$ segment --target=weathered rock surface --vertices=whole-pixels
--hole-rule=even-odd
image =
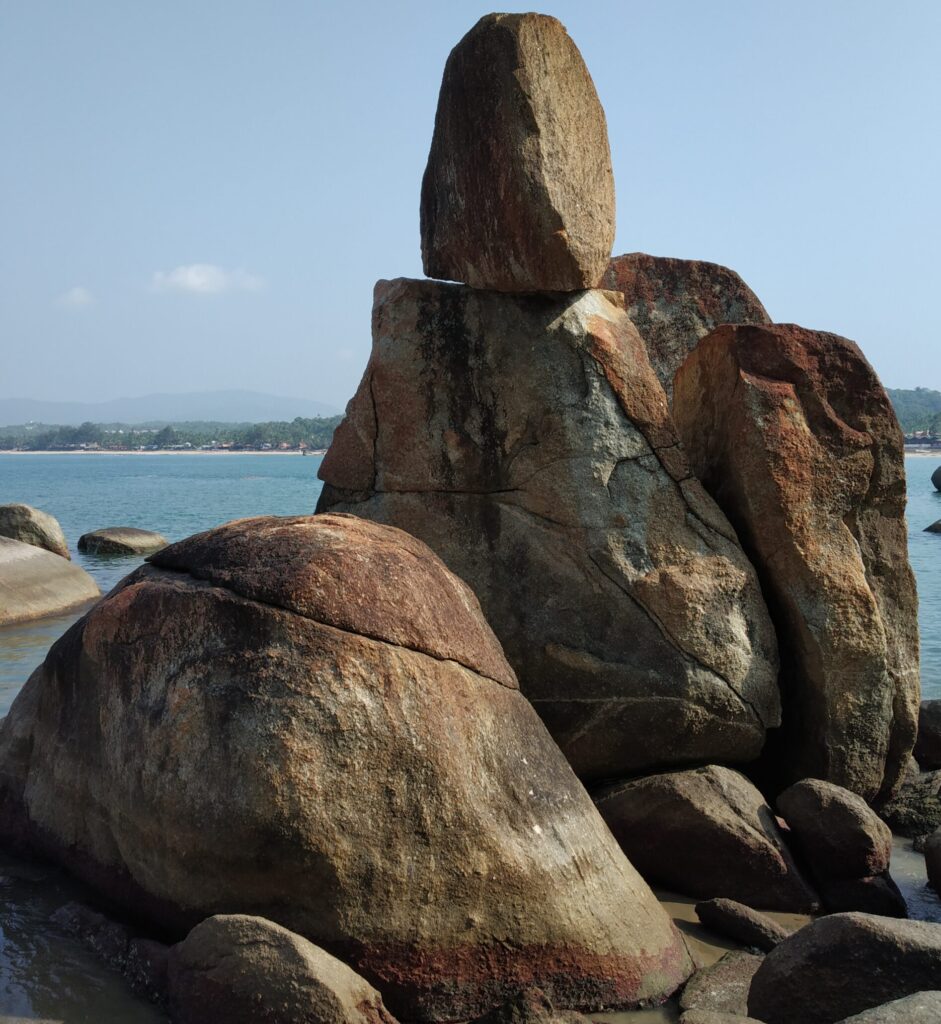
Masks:
[[[785,790],[777,797],[777,808],[791,830],[791,835],[816,877],[854,879],[881,874],[889,868],[892,848],[892,834],[888,827],[860,796],[832,783],[817,779],[804,779]]]
[[[685,894],[703,898],[724,897],[766,909],[807,912],[817,909],[818,898],[801,874],[783,841],[773,813],[758,790],[743,775],[724,767],[712,766],[698,769],[654,775],[610,786],[594,793],[595,804],[627,856],[646,879]]]
[[[763,581],[780,642],[784,719],[779,742],[768,746],[765,763],[783,773],[783,784],[805,777],[826,778],[871,800],[888,796],[897,786],[914,741],[919,693],[917,597],[907,549],[903,439],[892,405],[877,377],[855,344],[837,336],[789,325],[725,326],[701,340],[677,374],[674,391],[674,417],[694,470],[734,524]]]
[[[920,767],[926,770],[941,768],[941,698],[931,700],[923,700],[920,705],[918,732],[913,754]]]
[[[730,938],[746,946],[768,952],[791,933],[771,918],[737,901],[724,898],[715,898],[697,904],[695,909],[699,919],[705,927],[722,936]]]
[[[941,827],[934,832],[930,834],[925,843],[924,852],[928,881],[929,885],[941,895]]]
[[[386,1009],[378,992],[346,965],[306,939],[264,918],[244,915],[216,915],[200,923],[170,953],[168,975],[171,1014],[175,1024],[373,1024],[393,1024],[394,1019]]]
[[[715,1012],[746,1015],[748,994],[753,976],[761,965],[763,957],[738,950],[734,950],[727,953],[714,964],[697,971],[688,981],[680,997],[680,1007],[684,1010],[694,1009]]]
[[[80,551],[100,555],[118,555],[145,554],[157,551],[167,546],[169,542],[164,536],[156,532],[129,527],[112,527],[89,532],[80,537],[77,546]]]
[[[907,761],[902,784],[895,796],[880,808],[880,815],[896,834],[915,838],[926,835],[941,826],[941,770],[920,772],[916,761],[910,757]]]
[[[826,916],[803,928],[769,952],[753,978],[748,1000],[748,1013],[769,1024],[831,1024],[862,1011],[917,992],[929,990],[941,979],[941,925],[892,919],[857,913]]]
[[[584,61],[560,22],[549,16],[531,14],[488,14],[458,43],[447,60],[440,92],[432,142],[421,193],[421,239],[424,272],[430,277],[463,282],[476,288],[513,292],[578,290],[597,286],[607,266],[615,231],[614,185],[604,113]]]
[[[605,294],[510,296],[433,282],[400,280],[377,284],[371,361],[319,471],[325,483],[317,511],[346,511],[401,527],[428,543],[474,590],[526,693],[579,774],[588,779],[615,778],[657,767],[716,760],[749,761],[760,753],[766,728],[778,722],[776,642],[756,579],[729,525],[689,471],[668,414],[664,397],[633,325]]]
[[[941,1019],[941,991],[926,991],[914,994],[862,1012],[844,1020],[839,1024],[937,1024]]]
[[[770,324],[770,318],[758,298],[736,272],[720,265],[703,261],[651,256],[644,253],[632,253],[612,258],[603,279],[603,287],[624,293],[626,312],[642,336],[652,365],[668,398],[672,400],[673,380],[676,372],[701,338],[722,324]]]
[[[304,935],[348,963],[382,991],[389,1009],[408,1019],[466,1019],[499,1004],[526,984],[549,987],[560,1005],[574,1008],[625,1005],[664,997],[690,973],[689,958],[669,918],[623,855],[517,684],[472,594],[422,543],[398,531],[345,516],[243,519],[169,547],[128,577],[57,643],[26,685],[0,728],[0,834],[59,862],[118,902],[178,932],[214,913],[257,913]]]
[[[98,597],[100,593],[98,586],[87,572],[58,555],[30,544],[0,536],[0,626],[61,613]]]
[[[70,560],[68,545],[60,524],[52,515],[28,505],[16,503],[0,505],[0,535],[48,550]]]

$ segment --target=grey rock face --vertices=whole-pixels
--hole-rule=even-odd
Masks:
[[[926,991],[917,993],[865,1011],[845,1019],[839,1024],[937,1024],[941,1019],[941,991]]]
[[[914,993],[929,990],[941,977],[941,925],[893,919],[860,913],[844,913],[821,918],[803,928],[769,952],[754,976],[748,998],[748,1013],[769,1024],[832,1024],[852,1015]]]
[[[802,876],[782,838],[772,811],[758,790],[741,774],[718,765],[698,769],[659,774],[612,785],[593,794],[600,813],[630,860],[645,878],[678,892],[702,898],[725,897],[766,909],[811,913],[819,904],[815,893]]]
[[[637,330],[606,294],[510,296],[433,282],[400,280],[376,285],[371,362],[319,471],[325,485],[317,511],[342,510],[403,528],[424,541],[473,588],[527,695],[582,778],[614,778],[658,767],[714,760],[748,761],[759,755],[766,729],[778,721],[776,641],[754,572],[727,522],[690,473]]]
[[[61,613],[97,598],[100,594],[97,584],[86,571],[56,554],[36,546],[0,536],[0,626]]]
[[[595,287],[603,276],[614,238],[614,188],[605,117],[591,79],[577,49],[556,18],[531,14],[487,14],[455,47],[447,61],[440,92],[433,139],[422,186],[421,225],[423,268],[429,277],[463,282],[477,288],[516,292],[577,290]]]
[[[24,504],[13,503],[0,506],[0,535],[48,550],[70,560],[70,555],[66,539],[59,523],[53,516],[40,510]]]

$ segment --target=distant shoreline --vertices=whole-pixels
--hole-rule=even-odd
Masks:
[[[301,456],[301,452],[296,450],[283,451],[279,450],[208,450],[196,449],[180,450],[161,449],[157,450],[63,450],[39,450],[35,451],[13,450],[0,450],[0,455],[33,456],[187,456],[195,455],[204,456],[225,456],[240,455],[263,456]],[[308,456],[321,456],[325,454],[325,450],[308,451]]]

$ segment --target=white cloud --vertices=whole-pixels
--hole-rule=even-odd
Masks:
[[[84,308],[93,305],[95,300],[93,295],[87,288],[80,286],[74,286],[57,297],[56,303],[61,306],[71,308]]]
[[[228,291],[260,291],[264,286],[264,282],[261,278],[240,269],[228,270],[213,264],[198,263],[179,266],[169,271],[155,271],[152,277],[151,287],[156,291],[178,291],[201,295],[217,294]]]

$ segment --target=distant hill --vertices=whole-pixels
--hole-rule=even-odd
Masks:
[[[161,425],[180,422],[211,421],[230,423],[255,423],[332,416],[342,412],[339,407],[311,399],[282,397],[246,390],[233,390],[179,394],[153,394],[132,398],[120,398],[100,403],[58,402],[14,398],[0,399],[0,426],[38,422],[50,424],[77,425],[87,422]]]
[[[887,389],[904,433],[912,433],[916,431],[931,431],[937,433],[941,430],[941,392],[924,388],[914,389]]]

